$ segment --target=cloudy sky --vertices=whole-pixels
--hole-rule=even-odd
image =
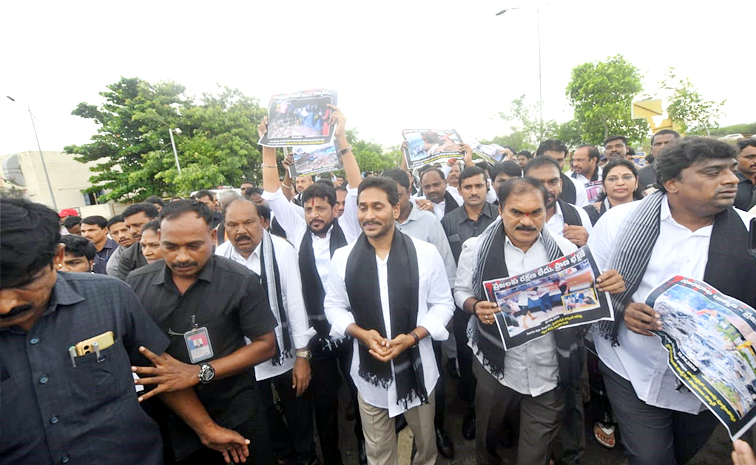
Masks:
[[[64,145],[86,143],[97,128],[91,122],[69,115],[79,102],[102,103],[98,93],[122,77],[139,77],[148,81],[173,80],[186,86],[189,94],[215,91],[218,85],[235,87],[267,104],[270,95],[320,87],[339,90],[339,105],[360,136],[387,145],[399,144],[402,128],[423,127],[456,128],[465,140],[508,133],[510,124],[493,116],[506,108],[511,100],[525,93],[532,104],[538,102],[538,44],[536,2],[529,0],[358,2],[352,1],[196,2],[190,1],[62,2],[26,0],[2,2],[0,36],[3,70],[0,74],[0,155],[37,149],[26,104],[35,115],[42,150],[62,150]],[[687,2],[556,0],[540,5],[544,117],[562,122],[573,117],[564,92],[573,66],[621,53],[643,72],[645,91],[654,96],[658,82],[672,65],[680,76],[689,77],[707,99],[727,100],[721,125],[755,121],[753,80],[752,29],[743,19],[756,16],[756,2],[723,0],[704,6]],[[514,6],[523,7],[495,17],[495,12]]]

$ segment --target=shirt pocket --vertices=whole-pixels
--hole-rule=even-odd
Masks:
[[[94,399],[94,404],[107,403],[119,397],[130,388],[133,393],[133,378],[131,374],[130,367],[125,351],[119,340],[112,346],[100,351],[99,356],[95,353],[91,353],[75,358],[76,367],[69,367],[72,393],[74,397],[85,401],[90,405]]]
[[[448,236],[448,241],[451,243],[457,243],[461,241],[459,234],[452,234],[454,235]]]

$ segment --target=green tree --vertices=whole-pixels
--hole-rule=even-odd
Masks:
[[[67,146],[64,150],[75,155],[79,162],[97,162],[89,191],[107,190],[102,200],[140,200],[152,195],[180,194],[185,195],[191,191],[223,184],[237,185],[245,174],[259,173],[260,153],[257,147],[257,125],[265,112],[255,99],[247,97],[237,90],[225,88],[217,95],[205,94],[198,100],[184,94],[185,88],[173,82],[150,83],[137,78],[121,78],[120,82],[107,86],[108,91],[99,94],[106,100],[100,107],[81,102],[71,114],[96,121],[99,127],[89,144]],[[169,128],[179,128],[182,134],[175,137],[182,173],[178,173],[170,143]]]
[[[672,120],[679,125],[683,133],[693,133],[711,135],[711,129],[718,129],[718,119],[722,116],[721,107],[725,104],[726,100],[719,102],[704,99],[688,78],[678,78],[672,66],[668,71],[665,79],[660,82],[660,86],[667,94],[670,103],[667,107],[667,112]]]
[[[398,167],[401,161],[401,152],[397,149],[384,153],[382,146],[376,142],[363,140],[358,138],[358,131],[355,129],[347,129],[347,139],[353,150],[357,162],[362,172],[371,171],[381,171],[392,168]]]
[[[528,104],[524,94],[511,101],[508,112],[499,112],[499,117],[514,124],[510,128],[511,131],[509,135],[495,137],[492,142],[501,145],[508,145],[514,147],[518,150],[526,149],[531,151],[535,150],[541,141],[543,140],[557,137],[558,129],[558,124],[553,120],[543,121],[543,133],[541,133],[541,127],[537,104]]]
[[[642,91],[641,76],[639,70],[621,55],[616,55],[602,62],[584,63],[574,68],[571,73],[571,79],[565,91],[574,109],[574,115],[584,141],[593,144],[600,145],[607,136],[614,134],[624,134],[630,142],[640,143],[647,135],[649,131],[648,123],[644,120],[632,120],[631,115],[631,107],[634,97]]]

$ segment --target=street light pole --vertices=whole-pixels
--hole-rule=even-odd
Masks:
[[[181,174],[181,169],[174,139],[173,134],[174,129],[173,128],[169,128],[169,133],[172,146],[176,165],[178,173],[179,174]],[[180,129],[176,127],[175,131],[179,134],[181,133]]]
[[[53,209],[57,211],[57,205],[49,176],[41,147],[39,141],[33,114],[32,114],[29,103],[27,103],[28,112],[29,112],[38,149],[43,170],[52,204],[53,205]],[[15,103],[15,99],[9,96],[6,96],[7,98]]]

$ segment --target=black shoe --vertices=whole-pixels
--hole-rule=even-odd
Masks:
[[[438,452],[445,458],[450,459],[454,459],[454,445],[451,439],[443,428],[436,428],[435,432],[436,434],[436,441]]]
[[[407,422],[404,416],[405,415],[400,415],[396,417],[395,422],[395,431],[397,434],[401,431],[406,427],[408,426]]]
[[[457,359],[455,358],[450,358],[447,362],[447,371],[450,377],[454,379],[459,380],[461,377],[460,373],[457,366]]]
[[[468,410],[463,420],[462,431],[463,438],[467,440],[471,440],[475,439],[476,431],[476,420],[475,411],[473,408],[472,410]]]
[[[358,439],[358,457],[360,465],[368,465],[365,446],[365,440],[363,439]]]

